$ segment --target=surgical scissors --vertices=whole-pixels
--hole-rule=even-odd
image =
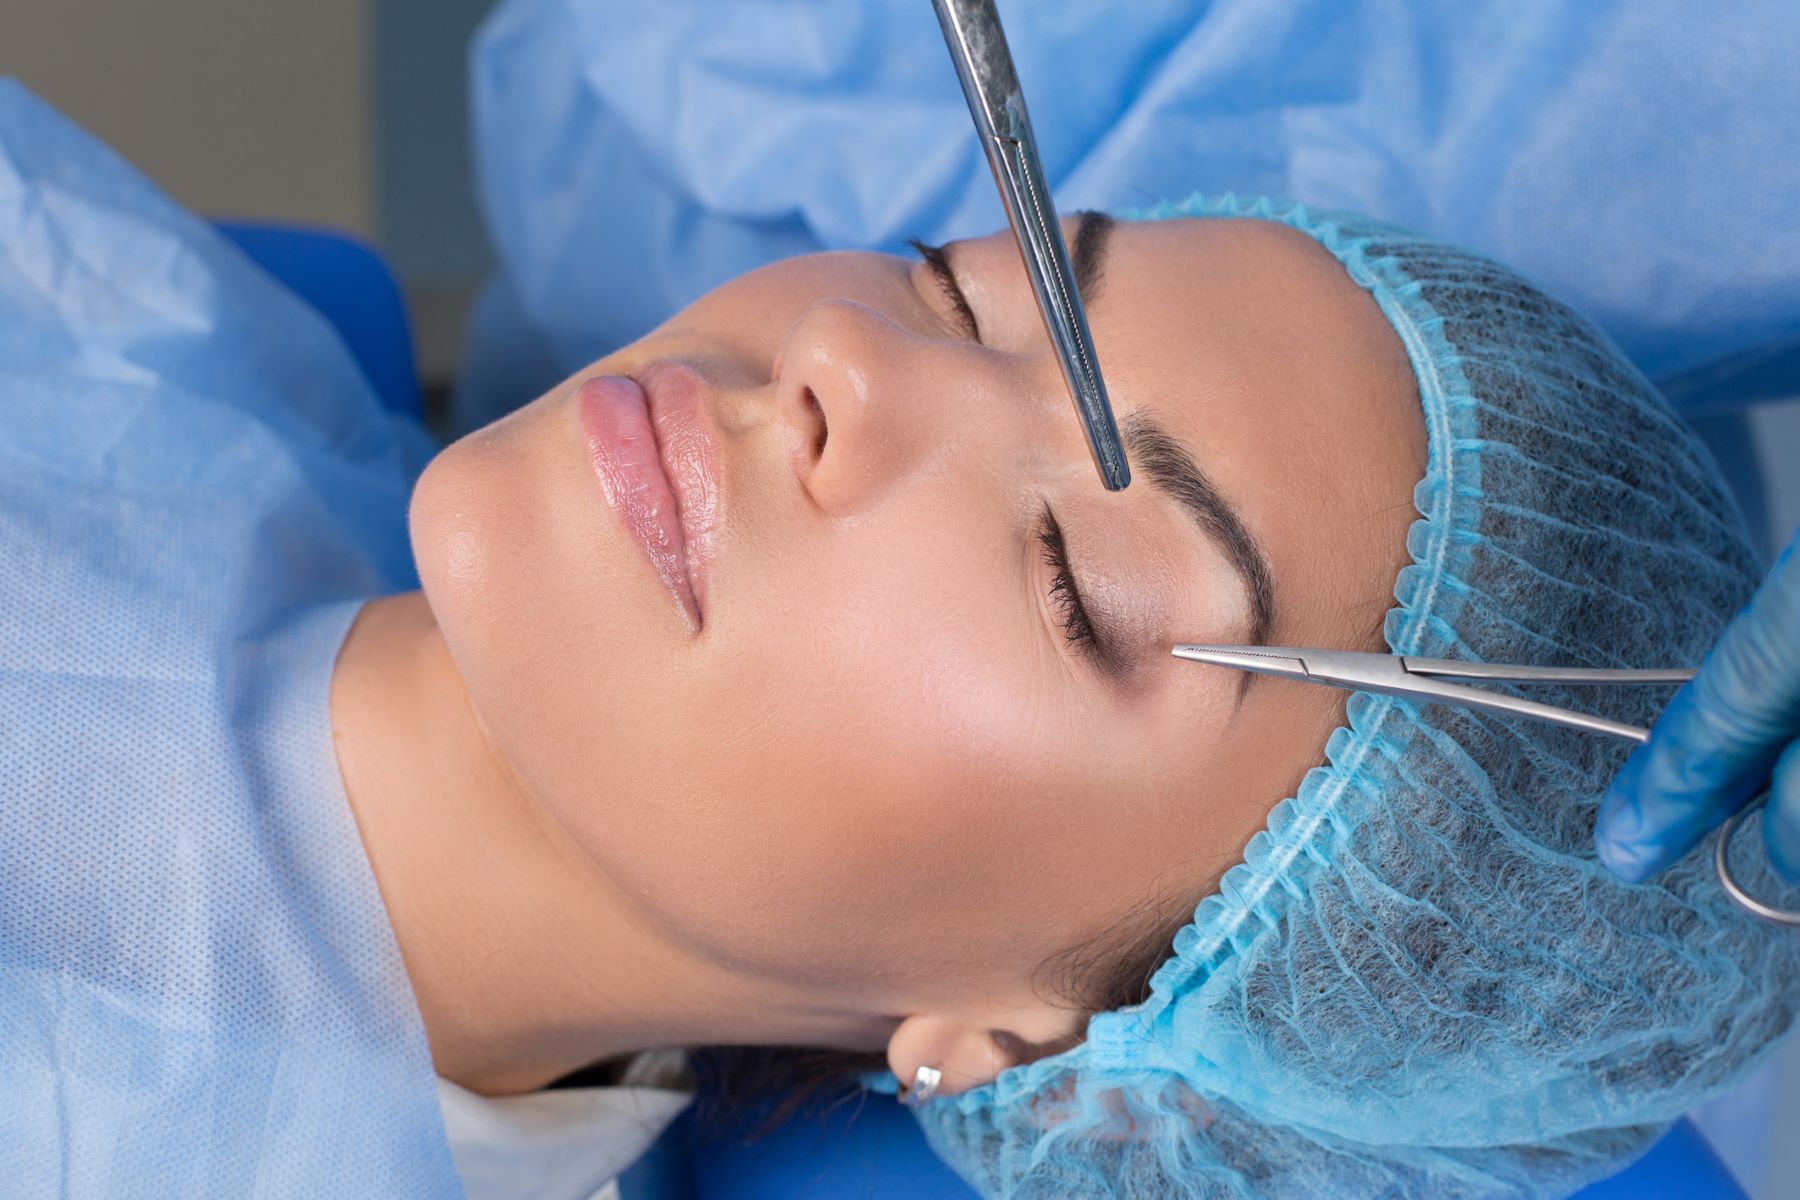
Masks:
[[[1106,489],[1116,491],[1127,487],[1131,475],[1101,376],[1084,310],[1038,153],[1022,92],[993,0],[933,0],[950,55],[1024,262],[1041,315],[1084,430],[1092,457]]]
[[[1642,743],[1650,738],[1646,728],[1451,680],[1596,685],[1684,684],[1694,676],[1693,669],[1629,669],[1523,666],[1288,646],[1177,644],[1171,653],[1185,660],[1341,688],[1455,705],[1501,715],[1523,717]],[[1728,896],[1744,910],[1771,923],[1800,928],[1800,913],[1773,907],[1751,897],[1730,872],[1727,847],[1741,820],[1770,799],[1767,790],[1723,822],[1714,855],[1716,872]]]

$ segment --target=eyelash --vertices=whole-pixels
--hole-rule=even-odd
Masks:
[[[908,243],[929,267],[941,288],[954,307],[969,337],[977,343],[981,342],[979,324],[964,294],[942,246],[927,244],[917,238],[910,238]]]
[[[1046,562],[1055,573],[1049,592],[1051,602],[1059,609],[1066,639],[1084,654],[1097,658],[1102,656],[1103,651],[1079,593],[1071,570],[1061,529],[1047,504],[1042,510],[1037,534]]]

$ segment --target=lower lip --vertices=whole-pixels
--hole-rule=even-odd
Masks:
[[[665,464],[645,392],[635,380],[619,376],[601,376],[582,383],[577,397],[589,455],[606,499],[641,546],[690,627],[696,633],[701,626],[701,614],[680,507]]]

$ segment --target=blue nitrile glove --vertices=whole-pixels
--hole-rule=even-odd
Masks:
[[[1800,884],[1800,537],[1796,538],[1705,660],[1694,680],[1681,689],[1655,724],[1650,742],[1633,753],[1612,783],[1599,811],[1595,836],[1599,858],[1622,879],[1640,881],[1681,857],[1713,829],[1759,794],[1772,775],[1771,796],[1763,815],[1763,832],[1772,867],[1786,881]]]

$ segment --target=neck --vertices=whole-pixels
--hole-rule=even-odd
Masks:
[[[666,941],[580,850],[513,771],[476,714],[423,594],[411,592],[370,601],[359,614],[336,663],[330,694],[332,728],[343,782],[420,1008],[437,1074],[480,1093],[503,1094],[532,1090],[584,1065],[653,1047],[713,1044],[789,1044],[875,1050],[884,1044],[892,1022],[868,1017],[692,956]]]

